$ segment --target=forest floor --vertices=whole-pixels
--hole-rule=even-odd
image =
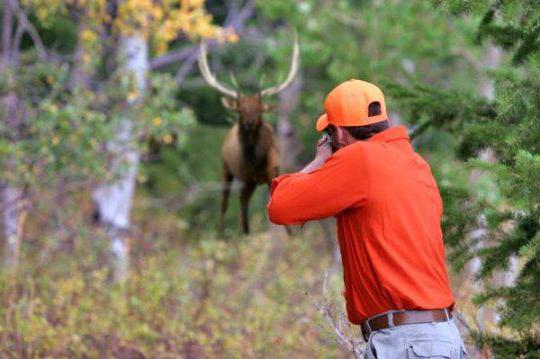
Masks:
[[[343,287],[340,262],[335,256],[336,245],[318,222],[309,223],[302,229],[295,227],[293,236],[288,237],[282,227],[269,226],[262,213],[255,213],[252,220],[256,233],[246,236],[235,234],[236,228],[229,231],[226,239],[217,236],[214,231],[191,231],[175,213],[150,213],[153,209],[145,209],[139,196],[134,217],[136,228],[130,242],[131,259],[129,276],[124,285],[112,284],[108,275],[106,242],[100,230],[91,226],[77,232],[50,232],[35,224],[30,224],[24,248],[21,264],[15,274],[4,273],[0,278],[0,357],[30,357],[205,358],[209,357],[244,358],[346,358],[352,355],[335,341],[334,329],[319,308],[325,304],[335,317],[344,316]],[[469,293],[459,277],[453,276],[454,291],[459,295],[458,308],[471,312]],[[323,296],[324,274],[328,273],[328,292]],[[360,340],[360,333],[356,327],[346,332]]]

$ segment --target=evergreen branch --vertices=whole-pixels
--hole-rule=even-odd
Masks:
[[[537,20],[536,23],[526,36],[525,36],[521,42],[521,44],[516,51],[512,59],[512,63],[515,65],[521,65],[527,58],[531,53],[536,52],[540,49],[540,20]]]
[[[540,337],[534,334],[530,334],[516,340],[510,339],[501,335],[486,334],[478,331],[471,331],[471,335],[479,347],[489,346],[492,350],[496,357],[505,358],[535,358],[540,350]]]

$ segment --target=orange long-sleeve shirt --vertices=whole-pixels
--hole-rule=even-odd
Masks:
[[[336,216],[339,244],[343,265],[346,306],[349,319],[352,323],[359,324],[369,317],[390,310],[413,309],[435,309],[453,306],[454,300],[450,289],[445,262],[445,252],[441,230],[442,204],[439,191],[428,164],[413,150],[405,126],[395,126],[373,136],[366,141],[358,141],[337,151],[327,159],[323,166],[310,173],[297,173],[281,175],[272,181],[268,213],[271,221],[277,224],[302,224],[307,221]]]

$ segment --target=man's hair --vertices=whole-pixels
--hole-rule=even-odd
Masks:
[[[365,140],[371,137],[376,134],[381,132],[389,128],[389,124],[387,120],[382,121],[378,122],[368,125],[362,126],[348,126],[343,128],[348,131],[351,136],[358,140]]]
[[[353,137],[357,140],[365,140],[371,137],[376,134],[381,132],[389,128],[389,123],[387,119],[385,120],[368,125],[362,126],[348,126],[344,127],[349,133]],[[368,117],[380,115],[381,113],[381,107],[380,102],[376,101],[370,103],[368,109]],[[331,128],[330,131],[336,130],[335,128]],[[332,127],[333,125],[328,126]]]

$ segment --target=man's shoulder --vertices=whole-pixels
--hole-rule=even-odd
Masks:
[[[336,151],[335,155],[343,157],[356,157],[363,156],[367,151],[374,150],[379,144],[365,141],[357,141],[349,145]]]
[[[370,153],[369,149],[369,145],[365,143],[361,143],[361,140],[340,149],[335,152],[332,156],[333,160],[345,163],[348,165],[354,165],[354,167],[362,166],[366,165],[368,153]]]

